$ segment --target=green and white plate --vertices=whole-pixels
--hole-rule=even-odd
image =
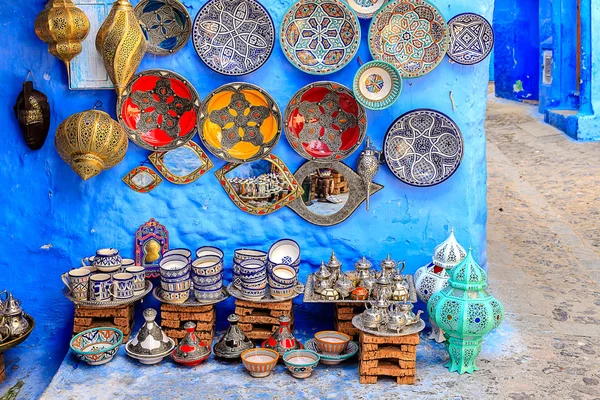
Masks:
[[[351,358],[357,354],[359,348],[356,342],[350,341],[346,350],[342,354],[338,355],[328,355],[321,353],[317,346],[315,339],[314,338],[309,340],[305,344],[305,349],[313,351],[320,355],[320,363],[327,365],[336,365],[346,360]]]
[[[389,107],[397,101],[402,89],[402,78],[398,70],[392,65],[386,62],[380,61],[371,61],[360,67],[354,78],[353,89],[354,94],[358,102],[368,109],[377,110],[381,110]]]
[[[388,0],[347,0],[348,5],[353,9],[359,18],[364,19],[371,19],[374,15]]]

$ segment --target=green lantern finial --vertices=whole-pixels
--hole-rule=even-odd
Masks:
[[[450,271],[449,286],[431,297],[428,303],[428,309],[430,316],[440,328],[444,330],[447,341],[447,349],[451,360],[447,365],[450,371],[456,371],[461,374],[466,372],[471,374],[478,369],[475,365],[475,361],[481,350],[483,336],[499,325],[505,316],[502,304],[487,291],[487,273],[477,264],[472,255],[472,250],[470,249],[464,260]]]

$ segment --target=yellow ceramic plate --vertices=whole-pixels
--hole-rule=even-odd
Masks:
[[[281,113],[279,107],[270,95],[260,87],[246,83],[239,82],[221,86],[210,94],[203,103],[198,122],[201,141],[212,154],[227,162],[243,163],[262,159],[271,152],[279,140],[281,133]]]

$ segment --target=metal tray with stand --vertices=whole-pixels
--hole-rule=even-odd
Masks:
[[[353,300],[349,298],[345,299],[333,300],[327,300],[323,299],[321,295],[314,292],[314,275],[310,274],[307,279],[307,282],[305,286],[303,303],[328,303],[337,304],[341,303],[354,304],[360,305],[364,304],[369,300]],[[406,279],[408,283],[409,291],[409,297],[408,301],[412,303],[416,303],[417,301],[416,290],[414,284],[414,280],[412,275],[405,275]]]
[[[352,320],[352,325],[361,331],[372,335],[386,337],[396,337],[405,336],[420,332],[426,327],[425,323],[421,318],[417,324],[411,325],[399,332],[392,331],[387,329],[386,327],[382,326],[381,330],[378,330],[365,327],[362,322],[361,315],[356,315]]]
[[[149,293],[150,293],[153,287],[152,283],[146,279],[146,287],[144,291],[137,294],[130,298],[121,300],[94,301],[92,300],[78,300],[71,296],[67,288],[63,288],[63,295],[77,306],[80,306],[92,308],[109,308],[127,305],[135,302],[142,299]]]

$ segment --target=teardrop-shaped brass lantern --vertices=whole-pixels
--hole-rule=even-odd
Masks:
[[[82,42],[87,36],[90,28],[88,19],[84,12],[73,4],[72,0],[49,0],[44,9],[36,18],[34,26],[36,35],[44,42],[48,44],[48,51],[54,56],[65,62],[68,72],[70,61],[82,52]]]
[[[116,0],[113,5],[109,14],[98,31],[96,38],[96,48],[102,57],[104,65],[112,82],[119,96],[123,94],[127,85],[135,73],[147,49],[147,38],[135,13],[131,4],[128,0]]]
[[[82,179],[86,180],[116,165],[124,159],[128,146],[128,138],[122,127],[105,112],[94,109],[72,115],[60,124],[57,130],[55,138],[55,146],[60,156]]]

